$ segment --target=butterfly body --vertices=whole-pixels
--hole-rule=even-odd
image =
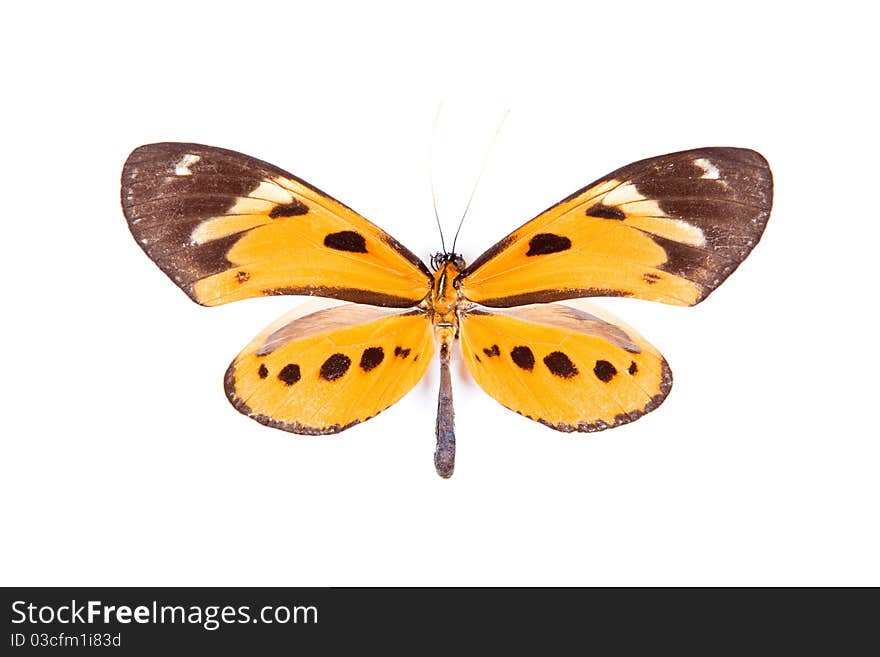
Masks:
[[[455,450],[454,411],[453,406],[450,366],[453,344],[459,337],[461,316],[476,305],[467,301],[460,292],[458,281],[465,264],[460,254],[437,253],[432,257],[431,262],[435,269],[431,295],[421,305],[424,309],[434,328],[435,343],[439,346],[441,372],[436,425],[435,430],[437,442],[434,459],[436,472],[446,479],[454,472]]]
[[[438,351],[440,369],[435,458],[437,473],[446,478],[454,471],[455,436],[450,365],[458,341],[466,367],[480,386],[504,406],[558,431],[598,431],[631,422],[660,405],[672,387],[671,371],[660,353],[632,329],[609,317],[552,302],[591,296],[626,296],[685,306],[701,302],[740,264],[761,237],[772,203],[772,176],[765,160],[752,150],[707,147],[643,160],[619,169],[578,191],[517,229],[467,266],[460,255],[442,252],[431,258],[431,268],[384,231],[320,190],[272,165],[233,151],[195,144],[163,143],[138,147],[123,168],[122,203],[132,234],[144,250],[195,302],[210,306],[248,298],[285,294],[333,297],[350,303],[294,318],[284,317],[257,336],[228,367],[225,380],[226,395],[239,411],[268,426],[306,435],[334,434],[364,421],[396,402],[417,383]]]

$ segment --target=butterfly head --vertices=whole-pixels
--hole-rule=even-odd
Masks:
[[[445,264],[451,263],[459,272],[465,268],[465,262],[461,254],[441,252],[437,252],[431,256],[430,263],[433,272],[439,271]]]

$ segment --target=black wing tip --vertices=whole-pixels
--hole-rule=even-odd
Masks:
[[[752,219],[753,229],[748,243],[729,268],[722,272],[714,282],[703,289],[694,306],[702,302],[736,271],[752,252],[761,240],[767,227],[772,210],[774,192],[772,171],[766,158],[758,151],[742,148],[725,147],[714,149],[701,149],[705,151],[722,151],[726,153],[733,152],[738,155],[744,155],[749,159],[746,163],[757,168],[761,174],[759,184],[756,188],[760,194],[762,201],[757,213]]]
[[[648,157],[632,162],[597,180],[593,185],[613,176],[618,171],[650,162],[670,158],[696,158],[703,156],[720,157],[724,159],[732,160],[753,167],[769,170],[769,164],[766,158],[758,151],[747,147],[727,146],[703,146],[700,147],[671,152],[660,155]]]
[[[753,188],[760,200],[756,213],[752,218],[748,241],[730,262],[729,266],[718,272],[714,280],[702,286],[699,297],[690,306],[696,306],[710,296],[748,257],[762,238],[770,217],[773,201],[773,175],[768,161],[762,153],[750,148],[727,146],[706,146],[666,154],[638,161],[620,168],[586,188],[598,184],[604,180],[616,177],[621,173],[656,160],[671,159],[698,159],[702,157],[715,159],[721,165],[728,164],[739,170],[752,170],[748,177],[753,181]]]
[[[731,160],[741,165],[745,165],[759,170],[763,175],[762,183],[760,190],[765,198],[765,205],[768,215],[772,204],[773,180],[772,170],[766,157],[757,150],[741,147],[702,147],[669,154],[655,158],[648,158],[640,162],[670,157],[686,156],[692,158],[702,155]]]
[[[261,168],[277,176],[281,176],[298,183],[354,212],[351,208],[326,192],[312,184],[271,163],[236,150],[192,142],[181,142],[167,141],[150,143],[139,146],[130,152],[123,167],[123,183],[126,178],[126,173],[138,164],[150,161],[159,157],[166,158],[170,156],[178,157],[189,151],[196,155],[230,158],[256,168]]]
[[[202,151],[193,154],[205,154],[210,151],[231,155],[244,155],[236,152],[201,144],[181,142],[155,142],[141,145],[133,149],[127,156],[122,168],[123,187],[127,180],[131,180],[133,171],[140,165],[153,161],[160,158],[178,157],[188,151]]]
[[[137,164],[127,161],[123,168],[121,190],[121,204],[126,223],[134,241],[153,263],[178,287],[194,302],[203,306],[209,305],[199,300],[193,288],[193,281],[182,279],[180,270],[167,261],[156,252],[156,248],[145,242],[143,234],[135,222],[136,218],[132,213],[132,208],[135,204],[130,185],[131,179],[131,168]]]
[[[704,154],[718,157],[727,158],[759,170],[763,175],[763,184],[759,187],[765,198],[765,205],[768,215],[772,206],[773,190],[773,175],[768,160],[761,152],[749,148],[737,147],[705,147],[670,155]]]
[[[686,155],[693,155],[701,153],[727,156],[748,163],[762,163],[766,165],[767,161],[761,153],[756,150],[747,147],[731,146],[704,146],[670,153],[658,157]]]
[[[769,220],[770,208],[768,208],[755,218],[755,223],[757,227],[753,240],[744,250],[741,257],[720,273],[716,280],[711,284],[702,287],[700,294],[696,301],[689,305],[692,307],[700,304],[705,300],[716,290],[739,268],[752,252],[760,241],[763,235]]]

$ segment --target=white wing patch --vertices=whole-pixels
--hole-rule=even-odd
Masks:
[[[190,167],[201,159],[201,156],[193,154],[186,154],[176,163],[174,171],[176,176],[188,176],[192,175]]]
[[[656,200],[647,198],[639,192],[634,183],[626,182],[615,187],[599,198],[604,205],[617,206],[626,214],[625,223],[641,230],[687,244],[703,247],[706,243],[705,235],[701,228],[686,221],[670,217],[664,212]],[[719,174],[718,169],[703,157],[694,162],[706,164],[701,166],[706,172],[703,177],[714,173],[716,178]]]
[[[679,219],[669,219],[670,223],[672,221],[681,233],[674,238],[683,243],[695,246],[706,246],[706,238],[703,230],[699,227]]]
[[[711,179],[716,180],[720,179],[720,171],[712,162],[705,158],[699,158],[694,160],[694,164],[705,172],[700,177],[703,179]]]
[[[197,225],[191,235],[191,244],[198,245],[250,229],[266,223],[266,215],[277,205],[291,203],[294,199],[294,195],[278,183],[280,179],[263,181],[245,197],[237,197],[232,207],[222,216],[208,218]]]
[[[602,199],[602,204],[614,206],[633,202],[649,200],[646,197],[640,194],[632,183],[627,182],[616,187],[606,194]]]

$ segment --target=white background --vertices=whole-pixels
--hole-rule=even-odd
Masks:
[[[7,585],[880,584],[878,513],[877,347],[878,131],[876,18],[856,3],[836,2],[825,10],[779,3],[541,3],[136,3],[21,3],[5,8],[2,40],[3,338],[0,580]],[[240,150],[288,169],[362,212],[424,258],[438,248],[427,174],[435,109],[443,99],[433,166],[442,219],[452,231],[501,114],[511,108],[458,243],[468,261],[543,208],[621,164],[665,152],[709,145],[751,146],[766,155],[775,173],[775,207],[762,242],[726,284],[696,309],[627,300],[600,300],[663,351],[677,379],[665,405],[634,424],[596,435],[560,435],[502,408],[463,376],[455,381],[459,453],[456,474],[447,482],[434,475],[432,460],[437,372],[393,409],[336,437],[298,437],[263,427],[234,411],[221,390],[226,364],[259,330],[300,300],[263,298],[210,309],[191,303],[132,241],[119,206],[119,173],[130,149],[154,141],[193,141]]]

